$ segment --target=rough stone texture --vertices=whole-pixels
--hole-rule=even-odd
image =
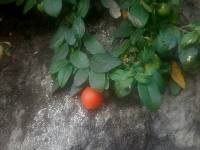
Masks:
[[[179,96],[174,97],[166,93],[163,104],[158,113],[150,113],[138,103],[138,97],[134,96],[125,102],[119,102],[118,100],[107,98],[105,104],[102,109],[94,112],[89,112],[82,107],[78,98],[70,98],[65,90],[52,94],[53,88],[53,82],[48,73],[48,67],[49,61],[52,55],[51,50],[48,49],[48,42],[51,36],[46,29],[38,30],[38,24],[28,23],[30,31],[28,39],[27,34],[20,31],[13,32],[13,36],[7,36],[1,33],[0,41],[9,41],[13,44],[17,61],[13,65],[9,58],[1,62],[0,75],[0,150],[199,150],[200,148],[200,92],[200,78],[198,73],[189,76],[188,79],[187,89],[182,92]],[[99,31],[98,38],[109,48],[110,41],[105,39],[114,27],[109,23],[104,20],[93,25],[93,29]],[[192,10],[192,13],[184,12],[186,17],[191,16],[195,19],[199,16],[197,11],[193,7],[191,2],[185,4],[190,6],[185,9]]]

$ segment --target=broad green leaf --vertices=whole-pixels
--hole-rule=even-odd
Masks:
[[[83,87],[81,86],[77,86],[79,87],[72,85],[70,89],[69,94],[72,98],[74,96],[79,92],[80,92]]]
[[[172,95],[176,96],[180,94],[181,90],[181,86],[180,88],[177,83],[172,80],[171,80],[169,84],[169,88],[171,93],[172,93]]]
[[[151,111],[157,111],[159,108],[160,107],[162,98],[161,97],[160,92],[157,85],[153,82],[148,83],[150,84],[144,84],[138,83],[138,90],[139,96],[143,104]]]
[[[65,31],[66,27],[64,25],[60,25],[58,29],[53,37],[51,41],[50,47],[56,49],[54,48],[58,48],[60,46],[62,46],[60,45],[64,42],[65,36]]]
[[[138,0],[134,2],[130,9],[128,14],[128,18],[135,27],[140,28],[145,26],[149,18],[149,14],[148,13],[140,3]]]
[[[184,70],[187,71],[194,71],[198,68],[200,64],[199,59],[199,48],[195,46],[191,46],[193,47],[183,48],[179,48],[179,53],[178,51],[179,57],[179,59]]]
[[[106,54],[98,54],[94,55],[91,59],[90,64],[91,69],[95,72],[108,72],[113,69],[120,65],[121,63],[120,59],[117,58],[109,54],[105,53]]]
[[[36,0],[26,0],[23,12],[25,14],[30,10],[36,5]]]
[[[74,86],[80,86],[81,85],[88,79],[89,71],[88,69],[79,69],[76,73],[74,77]]]
[[[46,0],[42,1],[44,2],[44,9],[47,14],[53,17],[58,17],[59,13],[60,14],[62,7],[62,0]]]
[[[65,38],[66,42],[70,45],[74,45],[76,41],[75,34],[73,30],[74,29],[67,28],[66,26],[64,33]]]
[[[53,58],[54,60],[65,59],[67,57],[69,49],[68,45],[65,43],[63,44],[57,48],[56,47],[55,53]]]
[[[186,46],[193,44],[197,42],[199,38],[199,35],[195,32],[190,32],[186,34],[185,34],[182,39],[181,42],[181,46],[185,47]]]
[[[153,108],[155,109],[153,110],[156,110],[160,107],[162,99],[159,89],[155,82],[154,83],[153,79],[147,87],[148,87],[149,94],[151,98]]]
[[[90,35],[84,37],[84,45],[87,50],[92,54],[106,53],[105,52],[105,51],[102,45],[98,42],[94,36],[88,36]]]
[[[159,34],[155,42],[155,46],[157,51],[159,54],[163,54],[163,56],[169,55],[169,51],[170,51],[177,47],[179,42],[180,42],[181,38],[181,33],[178,28],[174,27],[170,27],[160,30]]]
[[[68,61],[64,59],[62,60],[56,60],[51,63],[50,69],[50,73],[52,74],[56,73],[63,67],[67,64],[68,64]]]
[[[89,80],[90,86],[98,90],[103,91],[105,87],[105,81],[106,83],[105,77],[105,73],[96,73],[92,71],[90,71],[89,76]]]
[[[127,20],[123,20],[120,24],[118,28],[114,31],[113,36],[116,38],[122,38],[129,37],[134,30],[134,29],[131,23]]]
[[[76,37],[80,39],[82,38],[85,32],[85,27],[84,22],[82,18],[76,18],[74,21],[73,26],[73,30]]]
[[[172,79],[182,88],[185,89],[186,85],[185,79],[182,71],[179,65],[174,61],[172,63],[172,67],[171,74],[170,74]]]
[[[68,80],[71,75],[72,71],[72,66],[70,65],[66,65],[60,69],[58,73],[58,85],[62,88],[65,86]]]
[[[85,17],[87,15],[90,5],[90,0],[80,0],[78,4],[78,8],[77,12],[78,16]]]
[[[114,82],[114,86],[115,92],[118,97],[124,97],[131,93],[133,81],[134,81],[134,75],[132,71],[130,70],[126,70],[118,69],[114,71],[110,76],[111,80],[115,81]]]
[[[119,47],[115,48],[112,49],[111,54],[116,57],[117,57],[124,53],[130,46],[130,42],[127,40],[123,42]]]
[[[89,67],[89,60],[87,56],[84,52],[77,50],[75,50],[75,51],[71,53],[70,58],[71,63],[76,67],[79,68],[85,68]]]
[[[164,80],[160,73],[157,71],[155,72],[154,73],[152,77],[152,80],[156,83],[160,91],[161,94],[162,92],[162,95],[165,91],[166,85]]]

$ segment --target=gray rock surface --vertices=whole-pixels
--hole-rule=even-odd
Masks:
[[[48,69],[49,61],[52,55],[51,50],[47,49],[51,35],[46,31],[39,32],[33,26],[30,31],[31,35],[28,39],[20,32],[16,31],[12,37],[6,36],[0,36],[0,41],[11,41],[15,49],[16,63],[11,63],[10,60],[6,60],[8,65],[1,66],[0,72],[0,150],[200,150],[200,78],[198,73],[189,76],[187,80],[187,88],[179,96],[175,97],[166,93],[163,104],[157,113],[151,113],[139,104],[137,96],[134,96],[128,100],[123,100],[126,102],[120,102],[114,98],[111,100],[107,98],[102,109],[91,112],[84,109],[80,103],[78,98],[70,98],[65,90],[57,92],[53,95],[53,82],[48,73]],[[105,41],[105,37],[109,37],[110,30],[113,30],[113,26],[104,20],[92,27],[99,32],[98,37],[109,49],[109,40]],[[196,13],[193,13],[196,9],[192,8],[193,12],[184,12],[186,17]],[[200,17],[194,16],[194,19]]]

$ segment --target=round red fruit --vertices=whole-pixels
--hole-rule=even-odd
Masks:
[[[103,94],[100,92],[90,87],[87,87],[82,91],[81,96],[81,101],[84,107],[90,110],[96,109],[102,106],[103,102]]]

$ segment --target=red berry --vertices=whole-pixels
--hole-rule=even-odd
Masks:
[[[92,109],[96,109],[102,106],[103,100],[103,94],[100,92],[90,87],[87,87],[82,91],[81,96],[81,101],[84,107],[90,110]]]

